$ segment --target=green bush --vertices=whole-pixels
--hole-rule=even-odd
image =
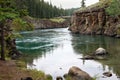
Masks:
[[[108,8],[106,8],[106,12],[110,15],[112,16],[116,16],[120,15],[120,1],[118,0],[112,0],[112,1]]]

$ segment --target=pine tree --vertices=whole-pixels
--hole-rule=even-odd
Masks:
[[[81,7],[86,7],[85,4],[85,0],[82,0],[81,3]]]

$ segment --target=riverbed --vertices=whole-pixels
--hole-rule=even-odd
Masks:
[[[29,31],[25,32],[21,32],[22,38],[18,38],[16,41],[17,45],[17,48],[26,55],[27,55],[25,59],[24,59],[27,63],[27,67],[31,69],[35,69],[40,70],[48,74],[52,75],[53,79],[54,80],[55,80],[57,76],[62,76],[66,73],[67,73],[70,67],[75,66],[76,66],[85,71],[93,77],[97,77],[97,80],[120,80],[119,78],[120,74],[120,51],[120,39],[113,38],[105,36],[97,35],[98,36],[93,35],[89,35],[71,34],[71,32],[66,28],[57,28],[55,29],[48,29]],[[79,59],[86,55],[94,52],[98,47],[102,47],[104,48],[108,51],[110,55],[107,58],[107,60],[85,60]],[[113,73],[112,77],[107,77],[103,76],[103,73],[109,71]]]

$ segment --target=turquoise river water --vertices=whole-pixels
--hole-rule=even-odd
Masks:
[[[97,36],[88,35],[72,34],[69,32],[67,28],[59,28],[55,29],[51,29],[37,30],[25,32],[21,32],[22,38],[18,38],[16,41],[17,45],[17,48],[27,56],[23,59],[27,62],[27,67],[33,69],[41,70],[47,74],[51,74],[53,78],[53,80],[58,76],[62,76],[66,73],[67,73],[70,67],[75,66],[76,66],[85,71],[93,77],[97,77],[97,80],[120,80],[120,39],[110,38],[112,37],[101,36],[97,35]],[[86,55],[95,51],[95,50],[100,47],[101,47],[105,48],[108,51],[110,55],[108,56],[107,60],[83,60],[79,58],[81,58],[85,55]],[[112,77],[107,77],[103,76],[103,72],[105,72],[108,71],[112,72]]]

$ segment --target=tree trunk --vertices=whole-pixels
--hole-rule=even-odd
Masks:
[[[4,26],[2,22],[0,23],[1,31],[1,60],[5,60],[5,56],[4,43]]]

